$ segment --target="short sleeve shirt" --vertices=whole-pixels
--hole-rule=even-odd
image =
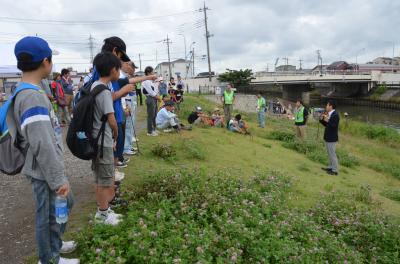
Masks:
[[[103,116],[114,112],[113,102],[112,98],[111,91],[107,89],[98,94],[95,99],[96,103],[94,111],[94,119],[92,136],[96,138],[100,130],[102,124],[101,120]],[[106,124],[104,138],[104,147],[113,147],[113,141],[111,128],[108,122]],[[101,83],[100,81],[97,81],[92,84],[91,90],[98,85],[102,84],[108,86],[108,84]],[[100,137],[98,144],[101,144],[101,139]]]

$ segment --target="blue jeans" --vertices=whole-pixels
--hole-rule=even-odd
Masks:
[[[61,236],[65,233],[66,224],[59,224],[56,222],[55,209],[55,205],[56,193],[50,189],[46,181],[39,180],[31,177],[32,190],[36,208],[35,219],[35,236],[37,244],[39,259],[42,264],[54,263],[58,263],[60,256],[59,252],[62,245]],[[73,196],[71,191],[67,198],[68,209],[70,211],[73,205]]]
[[[135,115],[137,102],[135,101],[137,100],[136,96],[132,96],[131,101],[126,100],[127,106],[129,106],[131,110],[131,116],[127,116],[126,119],[125,137],[124,146],[124,151],[127,151],[132,149],[132,141],[134,132],[133,132],[135,120]]]
[[[258,125],[263,128],[265,127],[265,113],[264,109],[261,109],[261,110],[257,112],[258,121]]]
[[[114,153],[114,158],[119,158],[123,157],[124,143],[124,132],[123,127],[124,129],[124,124],[122,123],[117,123],[118,129],[118,135],[116,143],[116,147]]]

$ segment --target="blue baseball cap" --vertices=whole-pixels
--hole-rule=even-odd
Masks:
[[[47,42],[43,39],[39,37],[37,37],[27,36],[18,41],[15,46],[14,53],[17,59],[17,61],[19,61],[19,57],[22,53],[26,53],[32,56],[32,62],[40,62],[44,60],[42,59],[48,58],[52,56],[52,51],[49,46]]]

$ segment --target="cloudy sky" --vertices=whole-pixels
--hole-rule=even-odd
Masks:
[[[220,73],[227,68],[233,69],[250,68],[256,71],[269,69],[273,70],[276,58],[280,58],[278,65],[285,62],[283,58],[287,57],[289,63],[298,66],[300,58],[304,68],[314,67],[317,61],[316,50],[320,49],[324,63],[339,60],[355,62],[357,56],[359,63],[367,62],[378,56],[392,57],[394,45],[395,56],[400,56],[400,36],[398,29],[400,22],[400,0],[349,0],[345,1],[289,0],[274,1],[264,0],[208,0],[209,31],[213,36],[210,41],[212,69]],[[81,70],[88,69],[90,65],[89,36],[92,34],[95,53],[99,50],[104,38],[114,35],[119,36],[126,41],[128,54],[139,66],[139,54],[141,54],[142,68],[167,60],[167,48],[163,41],[168,35],[171,40],[171,59],[184,58],[186,41],[186,56],[190,57],[189,48],[194,46],[196,72],[207,71],[204,19],[204,14],[198,10],[203,7],[203,1],[191,0],[154,0],[150,1],[120,0],[108,1],[102,0],[70,1],[52,0],[0,0],[0,65],[16,65],[12,47],[21,36],[36,34],[48,40],[52,48],[61,53],[53,58],[57,70],[68,65]]]

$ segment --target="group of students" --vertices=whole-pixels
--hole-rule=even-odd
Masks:
[[[63,242],[61,238],[65,230],[66,223],[57,223],[55,207],[57,196],[66,198],[68,210],[72,209],[73,197],[65,168],[63,150],[63,140],[61,123],[67,125],[70,121],[71,113],[68,109],[73,97],[72,83],[67,70],[63,70],[55,79],[51,86],[54,92],[49,94],[41,84],[52,71],[52,52],[47,41],[38,37],[25,37],[17,42],[14,50],[18,67],[22,72],[21,82],[17,86],[7,109],[7,129],[18,144],[18,149],[25,153],[21,173],[31,181],[36,208],[35,231],[40,264],[57,263],[79,263],[79,259],[67,259],[59,256],[63,253],[69,253],[77,247],[74,241]],[[147,70],[145,76],[134,78],[135,66],[126,53],[126,46],[123,40],[117,37],[111,37],[104,40],[101,52],[93,59],[93,71],[87,80],[90,92],[102,88],[101,92],[95,95],[92,137],[99,140],[95,143],[102,148],[92,162],[92,168],[94,175],[97,209],[94,219],[96,223],[118,225],[123,216],[116,213],[109,207],[113,203],[118,203],[116,191],[124,175],[115,168],[126,166],[126,155],[134,154],[135,149],[132,145],[135,135],[133,130],[137,83],[147,88],[157,77],[152,70]],[[49,99],[54,99],[59,107],[57,113]],[[104,138],[96,137],[104,125]],[[145,103],[150,104],[148,95]]]

